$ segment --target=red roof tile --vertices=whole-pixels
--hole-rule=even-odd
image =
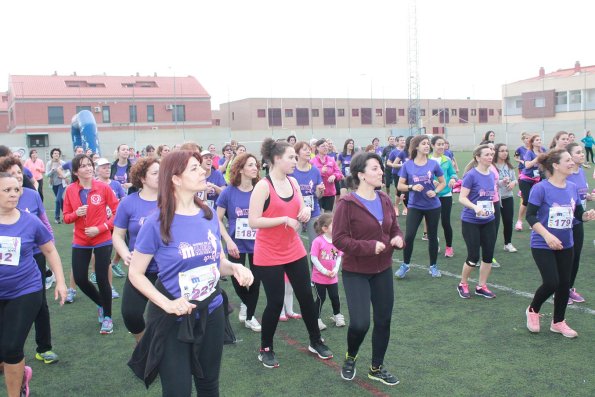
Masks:
[[[543,76],[538,76],[520,80],[517,82],[524,81],[539,80],[543,78],[555,78],[568,77],[572,76],[577,73],[575,68],[570,68],[566,69],[559,69],[556,71],[548,73]],[[580,73],[595,73],[595,64],[590,66],[580,67]]]

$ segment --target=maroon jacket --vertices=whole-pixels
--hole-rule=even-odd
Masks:
[[[392,255],[395,248],[390,244],[390,240],[397,236],[403,237],[389,196],[383,192],[378,191],[382,204],[384,215],[382,225],[352,193],[338,201],[333,219],[333,226],[332,231],[333,245],[344,253],[342,264],[343,269],[347,271],[366,274],[377,274],[392,266]],[[382,253],[375,255],[376,241],[384,243],[386,247]]]

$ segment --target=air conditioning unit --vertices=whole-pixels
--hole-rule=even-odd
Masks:
[[[95,108],[94,106],[94,111],[95,113],[99,113],[101,112],[101,108],[100,106],[96,106]]]
[[[166,106],[166,110],[172,110],[174,109],[174,105],[173,104],[169,104],[167,105]]]

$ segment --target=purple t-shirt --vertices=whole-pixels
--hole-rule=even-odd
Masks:
[[[522,170],[522,174],[528,177],[532,178],[536,178],[540,176],[540,174],[538,166],[534,165],[533,167],[529,168],[523,168]],[[537,156],[532,150],[527,150],[524,155],[523,158],[524,161],[530,161],[534,160]]]
[[[296,167],[292,175],[295,178],[299,185],[305,204],[312,209],[311,217],[316,217],[320,215],[320,209],[318,197],[316,195],[316,186],[323,182],[320,172],[317,167],[311,165],[309,171],[301,171]]]
[[[20,209],[20,218],[12,225],[0,224],[0,300],[11,299],[42,290],[41,274],[33,256],[35,248],[45,244],[52,240],[52,235],[37,217]]]
[[[345,177],[349,176],[350,174],[350,165],[352,157],[352,155],[351,154],[343,155],[343,153],[338,154],[338,159],[337,163],[341,166],[341,171]]]
[[[444,151],[444,155],[448,157],[449,159],[454,160],[454,153],[448,149]]]
[[[589,188],[588,184],[587,179],[582,168],[578,168],[578,172],[572,174],[567,177],[567,181],[574,183],[577,187],[581,205],[585,211],[587,210],[586,199],[587,195],[589,192]],[[578,221],[575,222],[578,223]]]
[[[211,173],[207,179],[207,181],[217,186],[221,187],[226,186],[226,182],[223,176],[220,171],[212,169]],[[214,190],[207,192],[207,201],[212,201],[215,205],[219,196]],[[215,208],[215,206],[213,205],[210,207]]]
[[[575,184],[567,180],[565,188],[559,188],[551,184],[547,179],[538,183],[533,186],[529,195],[529,203],[539,207],[537,214],[539,223],[560,240],[564,249],[574,246],[572,229],[573,225],[575,207],[580,201],[578,190]],[[530,248],[550,249],[542,236],[532,230]]]
[[[469,189],[469,193],[467,197],[473,204],[482,206],[488,215],[483,217],[478,217],[474,210],[464,207],[461,213],[461,220],[469,223],[484,224],[489,222],[495,219],[494,212],[494,204],[493,200],[495,195],[495,176],[489,169],[487,174],[482,174],[477,169],[473,168],[464,175],[463,179],[462,186]]]
[[[127,168],[127,165],[122,166],[118,165],[116,165],[116,172],[113,178],[113,179],[121,184],[124,184],[128,182],[128,177],[126,172]]]
[[[424,210],[439,208],[441,204],[437,195],[431,198],[427,196],[427,191],[435,189],[433,182],[435,177],[443,176],[444,174],[438,162],[427,159],[426,163],[420,166],[415,164],[414,160],[404,162],[399,174],[399,177],[407,179],[407,185],[412,185],[421,184],[424,189],[420,192],[412,190],[409,191],[408,207]]]
[[[396,148],[392,150],[389,155],[388,158],[391,162],[392,163],[394,163],[400,153],[404,152],[403,151],[397,148]],[[392,168],[391,170],[391,174],[396,175],[398,175],[400,170],[399,168]]]
[[[521,146],[517,148],[515,152],[515,156],[522,160],[524,160],[524,157],[526,153],[528,150],[525,146]],[[524,164],[519,162],[518,168],[519,170],[523,170],[524,168]]]
[[[249,210],[249,203],[252,192],[244,192],[234,186],[230,186],[223,190],[216,203],[217,207],[225,208],[228,221],[228,233],[237,246],[240,253],[254,253],[254,244],[255,240],[250,238],[236,238],[236,227],[238,218],[245,219],[243,222],[247,222]]]
[[[167,245],[161,240],[159,214],[157,210],[147,217],[137,236],[135,248],[138,252],[153,255],[158,268],[158,277],[165,288],[174,298],[183,297],[179,282],[188,274],[192,274],[200,271],[202,267],[210,267],[214,272],[214,267],[219,268],[221,249],[219,222],[215,214],[210,221],[204,217],[204,212],[200,211],[197,215],[189,216],[175,214],[170,230],[170,241]],[[189,280],[193,286],[183,293],[193,294],[198,291],[193,288],[199,286],[203,277],[208,277],[211,272]],[[209,313],[222,304],[223,300],[220,294],[209,303]]]
[[[23,192],[18,201],[17,208],[25,212],[35,215],[44,225],[49,232],[53,235],[53,230],[52,230],[48,220],[44,205],[38,192],[32,189],[27,188],[23,188]],[[34,255],[40,252],[39,248],[35,247],[34,250]]]
[[[357,193],[353,192],[354,197],[361,203],[365,206],[368,211],[377,219],[380,224],[382,224],[384,215],[383,213],[381,200],[377,192],[375,192],[375,199],[371,200],[366,199],[358,195]]]
[[[117,199],[120,200],[126,196],[126,194],[122,186],[118,181],[114,180],[110,180],[109,185]]]
[[[119,205],[114,222],[114,226],[128,231],[129,239],[128,247],[131,252],[134,250],[137,236],[142,226],[146,219],[153,211],[157,211],[157,201],[148,201],[141,198],[138,192],[136,192],[128,196],[124,197]],[[147,273],[157,273],[157,265],[153,257],[147,268]]]

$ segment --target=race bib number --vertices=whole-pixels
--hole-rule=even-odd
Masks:
[[[573,218],[574,220],[573,212],[571,207],[553,207],[549,209],[548,224],[548,228],[555,229],[568,229],[572,228]]]
[[[478,201],[477,204],[484,212],[486,214],[482,216],[477,216],[480,218],[488,218],[493,215],[494,215],[494,206],[492,201]]]
[[[236,223],[235,238],[243,240],[255,240],[256,234],[256,230],[251,228],[248,223],[248,218],[236,218]]]
[[[314,200],[312,195],[304,195],[303,198],[305,206],[311,209],[314,209]]]
[[[217,265],[213,263],[208,265],[197,267],[188,271],[179,273],[179,285],[182,297],[183,297],[189,300],[202,301],[206,299],[215,291],[220,275]]]
[[[0,265],[17,266],[19,265],[20,258],[21,242],[21,237],[4,236],[0,236]]]

